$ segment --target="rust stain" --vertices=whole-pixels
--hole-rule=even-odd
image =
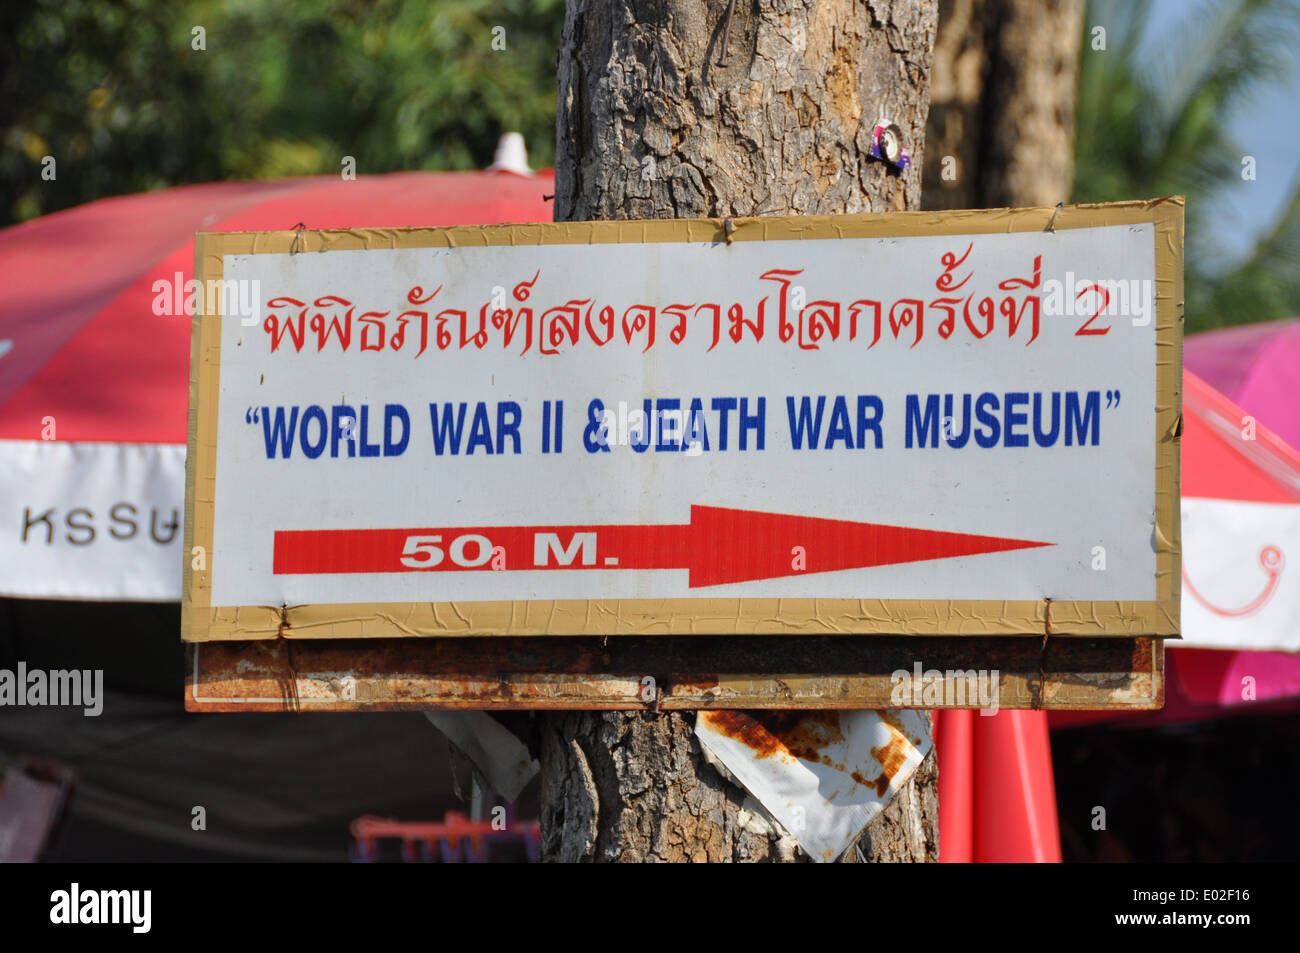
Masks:
[[[850,773],[850,777],[858,784],[875,790],[878,796],[883,796],[884,792],[888,789],[889,780],[883,774],[873,781],[866,779],[859,771],[854,771]]]
[[[751,748],[761,757],[768,757],[781,750],[780,742],[759,720],[747,712],[734,710],[712,710],[699,714],[704,718],[717,730]]]
[[[891,734],[889,742],[885,745],[871,749],[872,756],[881,766],[881,775],[872,783],[881,795],[887,790],[893,779],[905,764],[911,747],[905,735],[897,730],[893,725],[889,725]]]
[[[674,678],[672,682],[672,690],[692,693],[703,694],[719,687],[719,678],[717,674],[692,675],[684,678]]]
[[[899,714],[893,711],[888,710],[884,710],[880,712],[881,719],[892,729],[908,738],[913,746],[919,748],[922,743],[922,739],[907,730]]]
[[[1153,665],[1153,649],[1152,640],[1146,639],[1135,639],[1130,667],[1132,672],[1139,673],[1148,673],[1152,671]]]
[[[838,711],[813,712],[803,711],[767,711],[757,716],[745,711],[721,710],[702,713],[716,729],[753,749],[761,759],[775,755],[788,755],[815,763],[823,763],[843,770],[843,765],[834,765],[830,757],[822,754],[822,749],[831,744],[844,740]]]

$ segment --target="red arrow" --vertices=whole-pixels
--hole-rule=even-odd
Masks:
[[[373,573],[377,572],[590,569],[688,569],[690,588],[1047,546],[1051,543],[697,505],[692,507],[689,525],[578,525],[519,527],[465,527],[359,530],[291,530],[274,532],[274,574]]]

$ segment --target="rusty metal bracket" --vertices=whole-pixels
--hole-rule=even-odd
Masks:
[[[1102,638],[1017,636],[674,636],[614,637],[602,648],[602,637],[297,640],[290,658],[289,639],[187,644],[186,708],[200,712],[420,710],[648,710],[641,681],[647,671],[657,673],[655,706],[662,711],[709,709],[833,709],[919,707],[974,707],[966,704],[900,705],[895,702],[899,673],[909,676],[919,664],[924,671],[989,672],[997,679],[1000,709],[1157,709],[1163,706],[1163,640],[1143,637]]]

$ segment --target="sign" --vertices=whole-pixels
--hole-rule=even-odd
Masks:
[[[1182,201],[1177,199],[1060,210],[1023,210],[734,220],[568,224],[199,235],[196,272],[207,293],[194,322],[183,623],[186,640],[437,635],[827,634],[831,633],[1169,635],[1178,634],[1178,425],[1180,417]]]

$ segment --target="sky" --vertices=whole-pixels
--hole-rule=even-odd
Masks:
[[[1252,103],[1225,119],[1243,154],[1256,159],[1256,180],[1245,181],[1238,177],[1222,189],[1220,244],[1226,254],[1233,258],[1243,257],[1251,251],[1257,233],[1267,228],[1283,210],[1284,203],[1300,173],[1300,132],[1296,129],[1300,114],[1300,65],[1294,56],[1288,76],[1281,82],[1259,90]],[[1154,6],[1143,46],[1153,48],[1203,5],[1187,0],[1152,0]]]

